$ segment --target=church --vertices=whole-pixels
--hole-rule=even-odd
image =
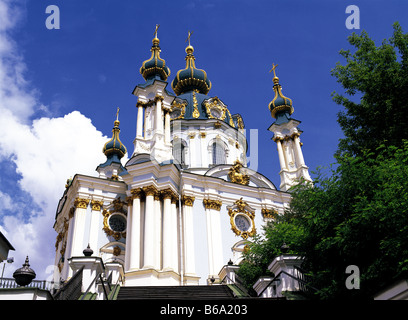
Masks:
[[[121,160],[129,150],[120,140],[119,110],[113,122],[112,137],[100,149],[106,156],[106,161],[96,166],[97,175],[93,176],[78,174],[67,181],[66,188],[57,207],[54,226],[56,232],[54,281],[71,279],[76,271],[85,265],[83,280],[89,284],[100,270],[113,278],[112,282],[122,287],[155,286],[190,286],[219,284],[225,281],[227,265],[238,266],[242,260],[242,253],[253,236],[262,232],[262,227],[277,215],[283,214],[291,198],[288,189],[302,179],[312,181],[302,154],[300,122],[292,117],[294,110],[291,99],[282,95],[282,87],[276,74],[276,65],[272,68],[274,76],[269,111],[273,122],[269,128],[273,141],[269,147],[276,148],[280,165],[280,184],[279,189],[266,177],[248,166],[246,132],[243,115],[234,114],[233,107],[219,97],[210,95],[212,84],[205,70],[196,67],[196,60],[189,33],[184,69],[179,70],[172,76],[167,62],[163,59],[156,27],[150,50],[150,58],[140,64],[140,82],[133,90],[137,112],[133,150],[125,164]],[[267,116],[267,106],[259,106],[259,110]]]

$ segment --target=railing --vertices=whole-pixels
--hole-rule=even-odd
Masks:
[[[84,266],[83,266],[73,275],[71,279],[58,290],[53,297],[54,297],[54,300],[76,300],[81,296],[82,279]]]
[[[54,282],[51,282],[43,280],[34,280],[28,285],[24,287],[35,288],[51,291],[54,287]],[[20,287],[16,282],[14,278],[2,278],[0,281],[0,288],[16,288]]]
[[[245,287],[243,283],[237,275],[236,273],[235,276],[235,280],[233,280],[227,275],[222,279],[221,284],[233,284],[237,286],[239,290],[243,292],[246,296],[250,296],[247,289]]]

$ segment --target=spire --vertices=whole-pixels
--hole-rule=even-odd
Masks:
[[[278,119],[279,115],[284,115],[287,117],[293,113],[294,111],[292,104],[292,99],[285,97],[282,93],[282,87],[279,82],[279,78],[276,76],[276,72],[275,70],[278,65],[272,64],[272,68],[269,72],[273,71],[274,73],[273,83],[274,83],[273,87],[275,94],[275,96],[268,106],[270,111],[273,118]]]
[[[160,41],[157,36],[157,32],[160,25],[156,25],[156,28],[154,33],[154,37],[152,41],[151,55],[150,59],[144,61],[141,68],[140,67],[140,72],[146,81],[153,79],[160,79],[166,81],[170,74],[170,70],[167,66],[164,59],[161,58],[160,55],[161,50],[159,45]]]
[[[178,71],[176,77],[172,82],[172,87],[177,96],[178,95],[190,91],[195,91],[203,94],[207,94],[211,88],[211,83],[207,76],[206,72],[201,69],[197,69],[195,65],[194,49],[190,42],[192,32],[189,31],[188,36],[186,43],[188,40],[188,45],[185,50],[187,54],[186,59],[186,68]]]
[[[118,119],[119,112],[120,108],[117,108],[116,119],[114,122],[114,127],[112,130],[113,134],[111,139],[107,142],[105,144],[103,148],[103,152],[108,158],[114,155],[117,155],[118,159],[120,159],[126,154],[127,150],[126,148],[122,143],[119,138],[120,129],[119,126],[120,123]]]

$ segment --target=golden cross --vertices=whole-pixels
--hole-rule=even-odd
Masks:
[[[272,64],[272,68],[269,72],[273,71],[274,73],[274,77],[276,77],[276,75],[275,70],[278,65]]]
[[[189,41],[187,42],[189,42],[189,47],[190,45],[190,38],[193,32],[194,31],[189,32],[191,31],[188,32],[188,37],[185,42]]]
[[[116,114],[116,119],[118,122],[118,117],[120,108],[118,106]]]
[[[157,38],[157,33],[158,29],[160,26],[160,24],[156,24],[156,27],[154,33],[155,38]]]

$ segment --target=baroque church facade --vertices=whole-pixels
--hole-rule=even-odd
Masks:
[[[228,262],[239,266],[245,247],[255,234],[262,232],[262,227],[277,214],[283,214],[291,198],[287,191],[302,178],[311,181],[303,156],[299,137],[302,132],[298,127],[300,122],[290,117],[294,111],[291,99],[284,96],[274,67],[273,89],[275,98],[268,105],[274,122],[270,127],[279,157],[281,182],[279,190],[266,177],[247,166],[245,129],[242,115],[234,114],[220,98],[210,96],[211,83],[205,71],[196,67],[193,46],[189,43],[186,49],[186,67],[176,73],[169,88],[170,69],[160,55],[161,49],[156,30],[151,49],[151,57],[142,63],[140,71],[144,81],[136,86],[132,93],[137,97],[136,133],[133,152],[127,163],[120,162],[128,150],[120,140],[120,123],[117,115],[112,132],[112,138],[102,147],[107,160],[96,168],[97,176],[76,175],[68,181],[56,213],[54,228],[57,233],[54,281],[71,278],[77,269],[75,257],[82,257],[88,251],[108,273],[112,273],[122,286],[160,286],[203,285],[222,281],[221,270]]]

